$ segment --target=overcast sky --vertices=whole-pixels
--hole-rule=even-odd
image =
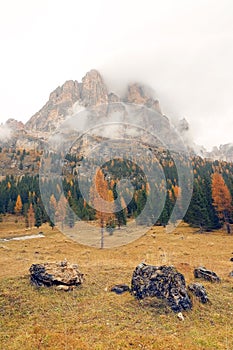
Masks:
[[[80,81],[87,71],[93,68],[100,70],[110,88],[121,92],[128,81],[141,81],[152,86],[160,100],[164,113],[176,118],[186,118],[191,124],[195,141],[209,148],[215,145],[232,142],[233,118],[233,0],[139,0],[101,0],[97,1],[85,0],[9,0],[0,2],[0,43],[1,47],[0,62],[0,123],[12,117],[25,122],[45,104],[51,91],[69,79]]]

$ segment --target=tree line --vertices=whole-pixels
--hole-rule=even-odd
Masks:
[[[152,181],[152,186],[148,184],[143,168],[139,168],[136,163],[122,159],[114,159],[104,164],[95,177],[95,182],[88,187],[89,199],[84,198],[79,187],[79,181],[77,173],[64,176],[60,186],[51,179],[45,179],[43,186],[47,196],[48,208],[46,213],[41,197],[39,182],[39,175],[34,176],[26,175],[18,177],[11,175],[4,178],[0,183],[0,212],[3,221],[5,213],[24,216],[26,227],[40,226],[47,221],[53,228],[55,219],[59,214],[59,220],[63,225],[74,226],[75,222],[75,214],[81,220],[97,220],[102,230],[106,228],[111,234],[116,227],[120,228],[133,218],[137,220],[139,225],[150,225],[155,224],[153,220],[154,202],[159,202],[164,195],[165,202],[162,212],[156,221],[157,225],[167,225],[175,204],[179,199],[182,190],[179,186],[176,167],[171,155],[167,152],[162,154],[159,159],[155,159],[153,166],[159,162],[166,177],[159,182]],[[202,231],[217,229],[225,225],[229,233],[233,217],[232,203],[233,193],[233,164],[220,161],[212,161],[196,157],[191,158],[194,178],[192,199],[183,221]],[[118,207],[106,214],[103,210],[93,209],[93,206],[98,208],[101,202],[100,197],[106,202],[112,203],[118,199]],[[133,187],[133,194],[125,187],[119,193],[118,183],[121,177],[130,179]],[[71,161],[75,168],[75,157],[66,157],[67,161]],[[143,209],[147,204],[147,211],[144,216]],[[72,210],[67,211],[67,203]],[[89,180],[87,175],[86,181],[87,186]],[[90,163],[88,169],[92,167]]]

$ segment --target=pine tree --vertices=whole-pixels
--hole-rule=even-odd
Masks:
[[[35,213],[35,225],[38,229],[42,224],[42,214],[41,210],[39,206],[36,206]]]
[[[197,180],[195,179],[193,187],[193,192],[191,201],[187,212],[185,216],[184,220],[190,224],[194,227],[199,227],[201,234],[204,230],[208,230],[212,228],[212,226],[208,208],[208,204],[205,196]]]
[[[55,215],[57,208],[57,202],[55,197],[54,194],[52,194],[49,201],[49,223],[52,228],[53,229],[55,225]]]
[[[69,207],[67,206],[66,220],[66,224],[71,228],[73,228],[75,224],[75,216],[74,212],[71,207]]]
[[[8,203],[7,210],[8,213],[13,214],[14,213],[14,209],[15,207],[14,202],[10,199]]]
[[[116,212],[115,214],[117,222],[118,228],[119,230],[120,228],[120,227],[127,224],[127,216],[126,218],[127,212],[127,208],[123,196],[119,195],[118,195],[116,188],[116,182],[113,186],[113,196],[115,201],[118,198],[118,204],[119,202],[120,204],[122,209]],[[119,199],[118,196],[120,196],[120,198]]]
[[[138,191],[136,198],[137,209],[136,214],[136,218],[137,222],[139,225],[143,225],[150,224],[148,221],[149,220],[148,213],[143,212],[143,210],[147,202],[147,197],[145,189],[142,189]]]
[[[213,204],[216,209],[219,219],[225,223],[226,225],[227,232],[229,233],[231,232],[230,227],[229,221],[231,212],[232,210],[232,198],[229,190],[225,183],[225,182],[221,174],[217,172],[215,172],[212,176],[212,192]]]

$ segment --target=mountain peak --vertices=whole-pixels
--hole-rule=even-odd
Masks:
[[[159,103],[158,99],[154,99],[154,91],[148,87],[144,85],[137,83],[133,83],[128,85],[128,89],[126,94],[126,98],[125,98],[128,103],[141,104],[145,105],[150,108],[154,109],[162,115]]]
[[[96,80],[98,79],[103,81],[103,79],[99,71],[95,69],[91,69],[91,70],[86,73],[86,75],[81,79],[83,80],[87,79],[87,78]]]
[[[108,103],[108,91],[103,79],[101,75],[98,71],[93,69],[86,74],[82,80],[81,97],[82,103],[85,107],[88,106],[92,106],[104,104]]]
[[[6,123],[7,127],[11,128],[13,130],[20,130],[24,129],[24,125],[23,122],[17,120],[13,118],[9,118],[6,122],[5,125]]]
[[[82,82],[80,83],[76,80],[68,80],[61,86],[59,86],[50,94],[49,99],[42,109],[33,116],[30,119],[26,124],[26,129],[33,131],[51,132],[56,130],[56,129],[66,118],[71,113],[73,113],[72,109],[75,104],[85,107],[89,107],[103,105],[108,105],[112,103],[121,102],[131,103],[144,105],[155,110],[162,115],[158,99],[154,99],[154,94],[153,90],[141,84],[137,83],[130,84],[126,95],[123,100],[112,92],[109,93],[108,89],[101,74],[96,69],[92,69],[82,78]]]
[[[66,100],[71,99],[71,100],[80,98],[80,93],[78,81],[68,80],[63,85],[58,87],[51,93],[49,97],[49,101],[54,103],[57,104],[64,102]]]

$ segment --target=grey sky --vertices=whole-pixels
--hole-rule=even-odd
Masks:
[[[9,0],[0,2],[0,42],[1,48],[0,63],[0,121],[4,121],[10,117],[25,121],[42,107],[47,100],[50,92],[70,78],[80,80],[87,71],[93,68],[99,69],[111,89],[122,92],[128,81],[139,80],[152,86],[161,102],[164,113],[177,118],[185,117],[192,125],[194,141],[209,147],[223,143],[232,142],[233,118],[233,2],[229,0],[218,1],[214,0],[159,0],[120,0],[116,1],[106,0],[93,1],[89,0],[39,0]]]

